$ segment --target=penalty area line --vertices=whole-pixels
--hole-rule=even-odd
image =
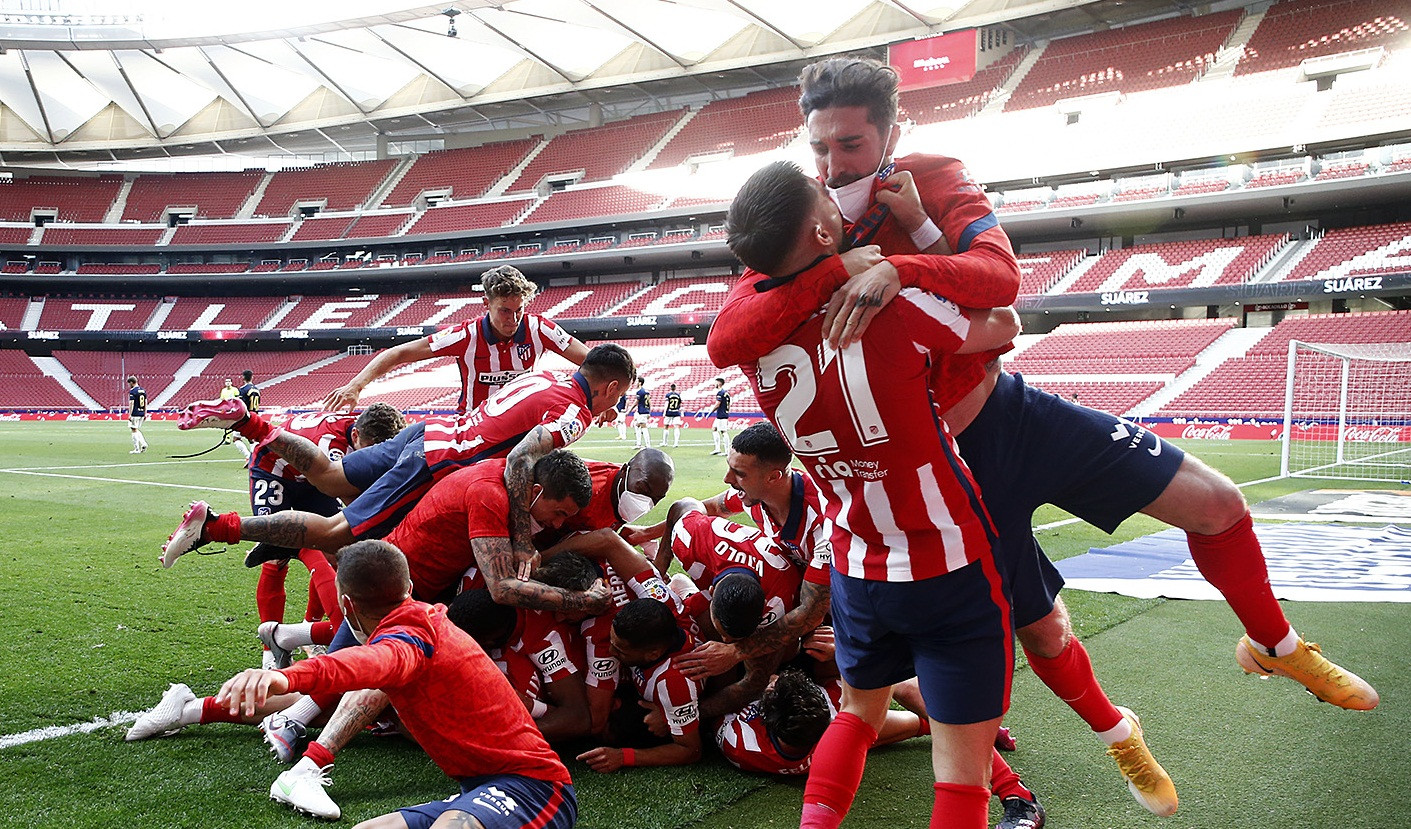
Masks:
[[[133,722],[140,716],[139,712],[117,711],[106,717],[95,717],[93,721],[64,726],[47,726],[19,733],[0,736],[0,750],[30,743],[59,738],[75,734],[88,733],[99,729]]]

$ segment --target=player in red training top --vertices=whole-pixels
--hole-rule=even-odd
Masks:
[[[261,623],[282,623],[286,596],[284,587],[289,559],[296,557],[310,569],[310,606],[304,622],[313,626],[320,622],[326,611],[331,620],[310,637],[313,643],[327,645],[342,618],[334,590],[333,569],[321,551],[258,544],[247,553],[245,566],[261,568],[256,588],[256,601]],[[299,415],[284,425],[286,430],[312,441],[332,461],[351,451],[382,443],[398,434],[406,425],[402,414],[386,403],[375,403],[356,416],[325,413]],[[340,507],[336,500],[317,491],[296,468],[265,448],[259,446],[251,456],[249,477],[252,514],[261,515],[296,509],[327,516],[336,515]],[[287,651],[274,648],[285,657],[282,661],[266,646],[264,667],[282,667],[287,664]]]
[[[537,459],[580,438],[594,417],[612,406],[619,393],[636,375],[630,355],[615,343],[595,346],[577,372],[538,372],[517,379],[464,419],[434,418],[405,428],[397,437],[378,446],[351,453],[336,463],[321,454],[313,443],[277,430],[261,416],[248,414],[238,402],[196,403],[183,413],[182,428],[233,428],[297,466],[323,493],[347,500],[347,506],[338,516],[326,517],[298,511],[242,519],[233,513],[214,518],[203,501],[195,503],[163,549],[162,564],[169,567],[177,557],[206,542],[250,540],[333,551],[357,537],[382,537],[410,510],[435,481],[458,469],[486,459],[507,458],[506,481],[515,497],[516,543],[520,550],[529,550],[527,517],[529,473]]]
[[[935,736],[936,815],[949,814],[959,827],[985,826],[991,746],[1007,703],[1012,660],[1008,599],[991,551],[994,533],[975,486],[942,423],[934,417],[929,381],[933,370],[956,352],[977,352],[1003,345],[1018,333],[1018,319],[1011,309],[966,312],[932,294],[908,289],[888,308],[886,325],[873,327],[863,339],[839,350],[824,343],[822,317],[815,317],[787,337],[784,344],[744,369],[762,407],[820,486],[825,514],[834,525],[831,606],[839,667],[845,683],[843,713],[833,722],[819,747],[819,762],[805,792],[803,827],[839,825],[859,784],[866,753],[884,719],[892,684],[918,676]],[[744,185],[732,203],[727,221],[733,243],[747,239],[749,251],[775,250],[765,269],[781,274],[799,272],[835,247],[843,219],[821,185],[790,163],[768,164]],[[889,381],[885,406],[876,400],[872,377]]]
[[[581,364],[589,348],[545,317],[524,313],[539,287],[511,265],[502,265],[485,272],[481,278],[488,310],[481,317],[440,329],[431,335],[383,351],[346,385],[330,393],[322,404],[330,412],[355,406],[365,386],[399,366],[439,357],[455,357],[460,373],[462,387],[457,409],[462,414],[482,404],[492,394],[517,377],[533,370],[538,359],[544,352],[556,352],[575,365]]]
[[[251,714],[270,695],[294,691],[330,693],[377,687],[388,695],[404,727],[444,773],[460,782],[461,793],[448,799],[406,808],[361,825],[427,829],[448,813],[461,813],[461,820],[490,829],[531,826],[566,828],[576,823],[577,802],[567,770],[544,739],[509,684],[477,643],[447,619],[445,606],[412,601],[405,559],[392,544],[367,540],[347,547],[339,553],[338,586],[346,616],[367,644],[303,661],[282,671],[246,670],[227,681],[216,698],[233,713]],[[322,795],[321,771],[310,762],[307,772],[287,790],[271,790],[271,797],[298,807],[305,788]]]

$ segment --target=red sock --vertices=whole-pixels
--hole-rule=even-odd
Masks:
[[[334,763],[335,757],[326,747],[315,741],[309,743],[302,756],[309,759],[321,768],[326,768]]]
[[[331,644],[339,626],[341,625],[341,612],[339,622],[330,621],[314,623],[310,630],[310,636],[314,644],[319,645],[327,645]]]
[[[205,697],[202,701],[202,712],[200,724],[219,723],[244,723],[243,717],[238,714],[234,715],[230,714],[227,706],[216,704],[215,697]]]
[[[309,569],[311,594],[309,612],[306,616],[307,621],[316,621],[322,618],[325,612],[336,625],[342,622],[343,614],[338,601],[336,582],[336,572],[324,554],[320,550],[306,549],[300,551],[299,558]],[[315,614],[315,603],[318,607]]]
[[[934,784],[935,797],[930,824],[931,829],[988,829],[988,803],[991,791],[983,787],[939,782]]]
[[[817,827],[831,829],[838,826],[849,810],[863,775],[868,748],[876,741],[878,733],[857,715],[844,712],[834,719],[815,749],[804,794],[804,821],[800,827]],[[825,813],[815,809],[810,822],[810,804],[826,807]]]
[[[285,580],[288,568],[273,562],[265,562],[261,566],[256,588],[256,604],[261,622],[271,621],[282,622],[286,603]]]
[[[236,543],[242,540],[241,533],[241,516],[235,512],[214,515],[206,524],[202,531],[207,540],[228,543]]]
[[[1012,768],[998,751],[992,749],[992,765],[990,786],[994,796],[1002,800],[1007,797],[1017,796],[1029,800],[1034,800],[1033,792],[1023,785],[1019,776]]]
[[[1061,699],[1066,703],[1097,733],[1115,727],[1122,719],[1122,715],[1111,702],[1098,682],[1086,649],[1079,640],[1070,636],[1069,643],[1058,657],[1050,659],[1039,656],[1025,648],[1024,652],[1034,673]]]
[[[917,736],[923,736],[930,735],[932,732],[929,717],[924,716],[919,717],[920,723],[920,727]]]
[[[259,413],[250,413],[246,422],[233,430],[257,445],[267,439],[276,428]]]
[[[1188,544],[1195,564],[1207,581],[1219,590],[1252,639],[1271,648],[1289,634],[1290,626],[1270,587],[1266,565],[1260,544],[1254,532],[1251,516],[1247,512],[1235,525],[1216,535],[1187,534]]]

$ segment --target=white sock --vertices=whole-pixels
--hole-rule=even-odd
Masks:
[[[204,698],[197,697],[185,703],[179,719],[180,725],[189,725],[200,724],[204,707]]]
[[[304,622],[292,624],[280,624],[274,628],[274,641],[279,647],[290,650],[307,645],[314,644],[311,635],[312,622]]]
[[[1133,730],[1130,720],[1124,716],[1118,724],[1112,728],[1105,731],[1096,732],[1099,737],[1106,744],[1110,746],[1123,741],[1131,737]]]
[[[1300,640],[1298,635],[1291,625],[1289,631],[1284,638],[1274,645],[1272,649],[1275,657],[1282,657],[1290,655],[1295,651]],[[1251,638],[1251,641],[1260,649],[1261,653],[1268,653],[1270,649],[1267,645],[1256,641]]]
[[[310,697],[306,695],[301,697],[282,712],[286,717],[307,726],[313,719],[317,718],[322,711],[321,707]]]

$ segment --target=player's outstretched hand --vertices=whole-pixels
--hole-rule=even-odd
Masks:
[[[883,261],[852,277],[834,293],[829,302],[823,323],[823,334],[832,348],[844,348],[861,339],[871,321],[900,291],[900,278],[893,264]]]
[[[323,402],[323,411],[334,412],[346,409],[350,412],[356,405],[360,396],[360,390],[350,385],[345,385],[329,393]]]
[[[611,773],[623,768],[623,755],[621,749],[609,747],[598,747],[578,755],[576,759],[587,764],[593,770],[602,773]]]
[[[708,641],[699,645],[690,652],[673,658],[674,665],[689,679],[699,680],[725,673],[743,660],[736,646],[717,641]]]
[[[263,705],[271,694],[277,695],[288,692],[288,680],[283,673],[274,670],[246,669],[225,682],[216,696],[216,704],[227,706],[231,715],[253,716],[258,708]]]

